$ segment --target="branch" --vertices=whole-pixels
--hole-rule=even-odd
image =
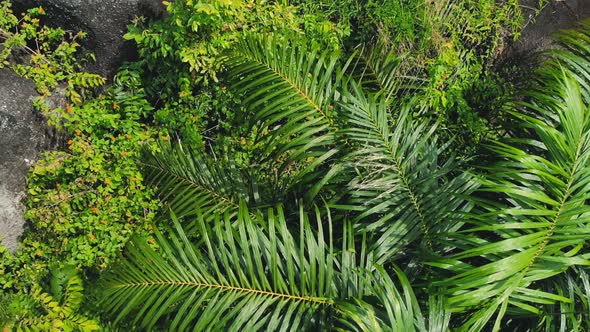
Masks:
[[[43,58],[43,54],[25,45],[20,47],[20,48],[24,50],[28,53],[32,55],[40,56],[46,63],[51,63],[44,56]],[[14,37],[14,34],[12,34],[0,28],[0,38],[1,38],[5,41],[9,39]]]

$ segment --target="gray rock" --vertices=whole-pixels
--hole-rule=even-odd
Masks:
[[[50,142],[47,129],[32,107],[32,100],[38,95],[32,82],[18,76],[8,69],[0,69],[0,236],[4,245],[10,249],[16,249],[18,237],[22,232],[24,222],[22,200],[24,196],[25,179],[27,171],[33,161],[37,159],[39,152],[47,148]]]
[[[522,0],[521,3],[523,5],[526,22],[525,27],[520,38],[508,51],[511,54],[528,54],[548,48],[552,42],[551,35],[559,30],[573,27],[577,21],[590,17],[590,0],[568,0],[550,1],[543,9],[538,17],[534,18],[534,11],[526,8],[533,8],[538,5],[539,0]]]
[[[43,22],[52,26],[58,26],[71,31],[84,31],[89,34],[82,46],[95,54],[97,61],[88,65],[86,69],[91,72],[95,72],[108,77],[112,76],[117,68],[123,61],[133,59],[136,53],[133,43],[125,41],[122,37],[127,32],[127,27],[135,17],[140,16],[149,17],[159,17],[165,13],[165,9],[160,0],[13,0],[14,9],[18,11],[37,6],[43,6],[47,14]]]

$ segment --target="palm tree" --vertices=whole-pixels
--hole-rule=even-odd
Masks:
[[[574,81],[587,76],[589,29],[576,32],[576,44],[571,50],[555,52],[538,76],[542,78],[521,103],[512,104],[508,111],[520,124],[524,136],[489,143],[499,162],[476,171],[462,171],[467,168],[452,159],[442,159],[446,143],[437,142],[436,126],[414,118],[421,106],[410,97],[420,89],[390,74],[356,75],[377,68],[397,69],[390,62],[358,68],[378,59],[360,54],[350,59],[311,50],[307,46],[270,37],[251,35],[229,52],[225,63],[232,88],[246,95],[244,121],[255,129],[261,148],[255,152],[256,169],[239,169],[230,158],[213,158],[178,144],[162,146],[159,153],[147,153],[143,163],[147,179],[158,188],[168,210],[161,217],[168,221],[156,231],[155,246],[142,237],[131,241],[124,260],[101,278],[104,308],[121,322],[147,329],[192,330],[326,330],[393,331],[500,330],[588,330],[590,286],[586,267],[590,262],[587,250],[590,185],[590,115],[587,84]]]
[[[564,31],[556,37],[567,50],[550,51],[546,64],[538,73],[539,79],[527,94],[528,98],[514,106],[510,113],[527,133],[527,137],[515,137],[493,144],[490,148],[501,161],[485,169],[480,190],[486,193],[487,200],[482,200],[467,219],[466,226],[460,232],[448,233],[444,243],[452,242],[456,248],[433,263],[452,272],[453,276],[436,284],[446,289],[448,305],[458,312],[470,312],[461,330],[479,331],[492,321],[494,330],[501,329],[508,320],[514,328],[520,323],[522,328],[536,325],[539,330],[585,330],[590,329],[588,299],[590,289],[587,284],[588,246],[588,219],[590,208],[586,203],[589,196],[590,118],[588,81],[590,25],[586,24],[578,30]]]
[[[244,102],[250,113],[244,115],[259,131],[259,140],[265,143],[257,161],[261,171],[254,173],[236,169],[231,160],[213,160],[182,145],[162,145],[160,153],[147,155],[143,162],[146,178],[159,188],[168,207],[174,230],[164,230],[169,239],[159,233],[157,242],[161,249],[156,253],[140,239],[134,240],[124,264],[102,279],[109,309],[122,319],[130,314],[138,318],[133,322],[148,329],[166,320],[170,329],[231,327],[239,330],[247,327],[292,329],[319,327],[351,329],[390,329],[398,326],[408,330],[425,330],[429,324],[424,318],[409,283],[401,269],[387,263],[394,255],[410,261],[410,251],[423,247],[418,240],[446,228],[436,223],[435,216],[450,220],[469,206],[459,194],[473,187],[466,175],[451,177],[452,161],[438,165],[441,149],[435,146],[436,139],[423,134],[434,128],[412,122],[407,109],[393,114],[392,92],[367,93],[345,73],[353,58],[341,65],[337,56],[313,52],[302,44],[284,45],[273,39],[253,35],[228,54],[226,66],[235,83],[231,86],[249,96]],[[448,314],[441,305],[442,298],[433,294],[431,326],[435,330],[448,323]],[[444,193],[453,202],[432,201],[431,196]],[[211,311],[197,312],[205,304],[212,304]],[[273,190],[264,192],[254,189],[263,185]],[[309,223],[310,215],[316,218],[316,223]],[[278,177],[264,175],[278,171]],[[378,149],[370,148],[377,141]]]

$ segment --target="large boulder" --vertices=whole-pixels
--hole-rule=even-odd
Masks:
[[[122,37],[127,32],[127,27],[135,17],[141,16],[151,18],[160,16],[165,13],[165,8],[159,0],[12,0],[15,11],[21,11],[32,7],[43,6],[47,14],[44,18],[44,23],[54,26],[58,26],[71,31],[87,31],[88,36],[83,46],[96,55],[96,62],[87,66],[86,70],[110,77],[122,61],[131,59],[135,53],[133,43],[125,41]]]
[[[514,55],[526,55],[546,49],[550,46],[552,41],[551,35],[561,29],[570,28],[574,26],[577,21],[590,17],[590,0],[571,0],[549,1],[537,17],[535,17],[533,9],[538,6],[539,0],[522,0],[521,3],[524,9],[525,19],[525,26],[521,36],[518,41],[511,46],[507,53]]]
[[[39,152],[47,148],[50,142],[48,131],[42,120],[38,118],[32,104],[32,99],[38,96],[33,85],[30,81],[18,76],[8,69],[0,69],[0,236],[4,245],[10,249],[15,249],[17,245],[17,238],[22,232],[24,222],[22,201],[24,197],[25,177],[30,164],[37,158]]]

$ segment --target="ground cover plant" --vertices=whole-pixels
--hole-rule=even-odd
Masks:
[[[62,151],[49,152],[31,168],[27,185],[27,230],[15,254],[0,248],[0,324],[8,330],[199,330],[478,331],[589,331],[588,222],[590,127],[590,22],[556,35],[560,47],[540,55],[538,69],[517,86],[503,80],[491,63],[506,41],[518,37],[521,18],[517,2],[473,1],[327,1],[316,2],[212,1],[176,1],[167,4],[169,15],[159,21],[135,20],[125,37],[137,43],[139,59],[120,68],[110,87],[101,93],[75,81],[92,76],[96,85],[104,81],[81,70],[77,45],[65,57],[73,64],[61,69],[51,57],[61,45],[76,42],[34,21],[44,10],[35,7],[19,21],[3,1],[4,64],[35,80],[44,96],[55,92],[59,85],[44,83],[49,71],[70,91],[64,107],[51,108],[42,97],[36,105],[67,138]],[[55,65],[45,67],[32,60],[19,65],[9,59],[41,31],[57,36],[37,51]],[[30,21],[35,25],[28,31],[14,28]],[[445,19],[462,23],[447,26]]]

